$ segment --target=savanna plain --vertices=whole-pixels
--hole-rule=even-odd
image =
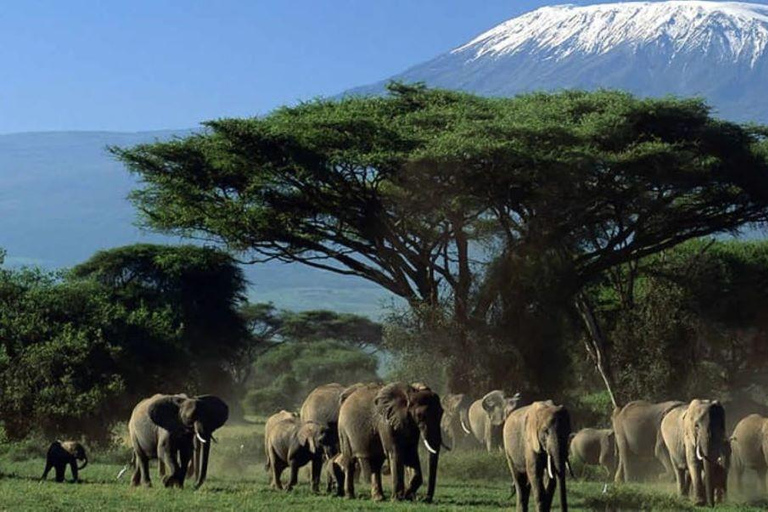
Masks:
[[[356,487],[358,498],[351,500],[310,492],[307,468],[302,469],[299,485],[289,492],[270,489],[264,465],[263,440],[264,419],[251,418],[247,424],[228,425],[217,431],[218,442],[212,449],[208,481],[196,492],[190,484],[184,489],[165,489],[159,481],[154,462],[152,468],[153,488],[132,488],[129,484],[130,471],[119,480],[115,478],[130,458],[130,451],[123,445],[108,451],[93,451],[87,468],[80,473],[81,481],[78,485],[69,482],[58,484],[51,478],[44,482],[39,481],[44,465],[45,443],[31,441],[4,445],[0,461],[0,510],[97,511],[128,510],[132,511],[233,510],[416,510],[496,510],[514,508],[514,495],[505,459],[501,452],[491,454],[478,450],[442,452],[435,503],[411,502],[391,502],[375,503],[370,500],[368,482],[359,482]],[[603,492],[605,476],[599,469],[582,467],[574,460],[574,471],[578,478],[568,480],[569,510],[591,510],[621,511],[628,510],[692,510],[696,508],[686,500],[675,497],[673,484],[611,485]],[[766,510],[768,502],[731,494],[728,503],[718,505],[715,509],[725,511],[749,511]],[[385,493],[389,490],[388,476],[384,475]],[[288,471],[283,474],[283,482],[287,481]],[[553,509],[559,507],[556,497]]]

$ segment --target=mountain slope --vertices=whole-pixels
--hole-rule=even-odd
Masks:
[[[704,97],[715,107],[717,114],[734,120],[768,122],[768,100],[764,91],[768,85],[768,6],[748,3],[694,1],[670,1],[666,2],[633,2],[595,5],[583,7],[568,5],[542,8],[505,22],[452,51],[381,82],[349,91],[354,94],[379,93],[390,79],[409,82],[422,81],[431,86],[465,90],[481,94],[502,96],[538,90],[614,88],[623,89],[645,96],[679,95]]]
[[[39,265],[51,269],[71,266],[88,258],[97,250],[138,242],[178,243],[182,241],[147,233],[134,226],[137,215],[126,197],[137,184],[134,178],[105,151],[108,145],[127,146],[189,134],[190,130],[134,133],[82,132],[21,133],[0,136],[0,247],[8,252],[6,263],[12,265]],[[376,318],[381,313],[381,302],[389,296],[379,288],[365,281],[296,265],[270,263],[245,266],[246,274],[253,287],[252,298],[258,301],[272,301],[279,307],[291,309],[313,309],[324,308],[366,314]]]

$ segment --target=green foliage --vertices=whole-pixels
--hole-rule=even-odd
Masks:
[[[631,398],[664,399],[670,397],[715,396],[724,397],[730,392],[768,385],[764,378],[768,362],[765,356],[768,333],[762,319],[768,303],[768,243],[763,242],[696,240],[642,261],[634,285],[633,301],[623,303],[612,290],[603,290],[604,309],[602,314],[611,333],[614,369],[623,392]]]
[[[362,277],[405,299],[428,330],[446,334],[420,352],[426,361],[441,361],[452,389],[469,391],[468,376],[483,373],[487,360],[471,360],[468,355],[482,352],[501,367],[517,364],[534,391],[550,393],[547,382],[533,379],[545,365],[562,371],[567,358],[548,363],[561,352],[557,339],[569,338],[566,324],[572,297],[610,270],[697,237],[737,229],[746,223],[766,220],[768,165],[764,128],[744,126],[715,119],[701,100],[643,99],[612,91],[522,95],[514,98],[490,98],[392,83],[389,96],[319,100],[277,110],[261,118],[212,120],[204,132],[173,141],[112,150],[144,184],[131,195],[147,226],[166,233],[212,239],[256,259],[270,258]],[[486,258],[474,258],[469,244],[489,248]],[[492,372],[497,385],[504,372]],[[512,279],[521,269],[524,279]]]
[[[377,359],[372,355],[355,346],[334,339],[314,342],[284,342],[271,349],[255,361],[252,381],[248,384],[252,388],[247,394],[244,403],[245,412],[256,414],[270,414],[280,409],[296,410],[310,391],[319,385],[335,382],[347,384],[377,380]]]
[[[8,437],[15,440],[38,432],[50,437],[86,437],[96,443],[110,444],[112,425],[126,418],[137,401],[160,390],[206,391],[226,395],[231,390],[226,366],[248,335],[236,308],[242,299],[244,281],[238,268],[223,254],[212,249],[139,245],[102,252],[67,274],[48,273],[33,269],[17,270],[0,269],[0,414]]]

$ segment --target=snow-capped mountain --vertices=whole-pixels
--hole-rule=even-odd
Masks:
[[[621,88],[647,97],[670,94],[705,97],[720,116],[741,120],[768,122],[768,5],[730,2],[692,1],[631,2],[582,6],[567,5],[541,8],[505,22],[447,53],[390,78],[408,82],[423,81],[432,86],[459,89],[490,95],[508,95],[535,90],[553,90],[565,88]],[[350,91],[354,93],[374,93],[380,91],[388,80]]]

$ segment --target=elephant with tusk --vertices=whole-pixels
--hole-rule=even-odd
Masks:
[[[562,406],[555,405],[552,401],[540,401],[516,410],[509,415],[505,422],[503,432],[504,450],[514,483],[516,492],[516,508],[518,512],[527,512],[529,499],[532,491],[537,511],[545,512],[550,510],[557,485],[559,487],[560,507],[563,512],[567,512],[566,471],[569,467],[568,458],[568,449],[571,426],[569,412]]]
[[[725,431],[725,410],[718,401],[695,399],[688,404],[680,405],[667,412],[661,423],[661,435],[675,473],[679,494],[683,496],[689,495],[689,487],[692,483],[692,497],[696,505],[715,505],[716,484],[718,479],[718,467],[730,451]]]
[[[426,501],[431,501],[434,495],[440,449],[443,445],[440,424],[443,412],[439,396],[424,385],[415,386],[399,383],[382,386],[376,384],[359,386],[350,393],[343,392],[339,416],[339,438],[343,465],[345,495],[349,498],[354,498],[354,461],[359,461],[363,474],[371,474],[371,493],[373,500],[383,500],[381,473],[385,458],[390,462],[394,500],[413,499],[423,480],[418,448],[420,439],[429,454],[429,471]],[[405,487],[405,467],[412,470],[410,481]]]
[[[132,479],[132,485],[136,486],[143,482],[147,487],[151,485],[149,473],[149,460],[155,458],[160,459],[161,475],[166,487],[177,486],[182,488],[190,462],[197,476],[195,488],[199,488],[206,478],[213,432],[227,421],[229,414],[228,406],[220,398],[210,395],[191,397],[183,394],[173,395],[156,394],[152,397],[141,401],[134,409],[129,422],[129,434],[134,453],[134,463],[135,467]]]
[[[453,448],[467,447],[475,441],[469,426],[469,409],[473,401],[467,394],[447,394],[442,397],[442,405],[444,413],[441,423],[444,436],[449,440],[450,444]]]
[[[482,398],[473,402],[468,410],[469,428],[477,441],[484,445],[489,453],[502,446],[502,431],[505,420],[520,404],[521,396],[519,392],[510,397],[505,395],[502,390],[495,390],[488,393]]]

